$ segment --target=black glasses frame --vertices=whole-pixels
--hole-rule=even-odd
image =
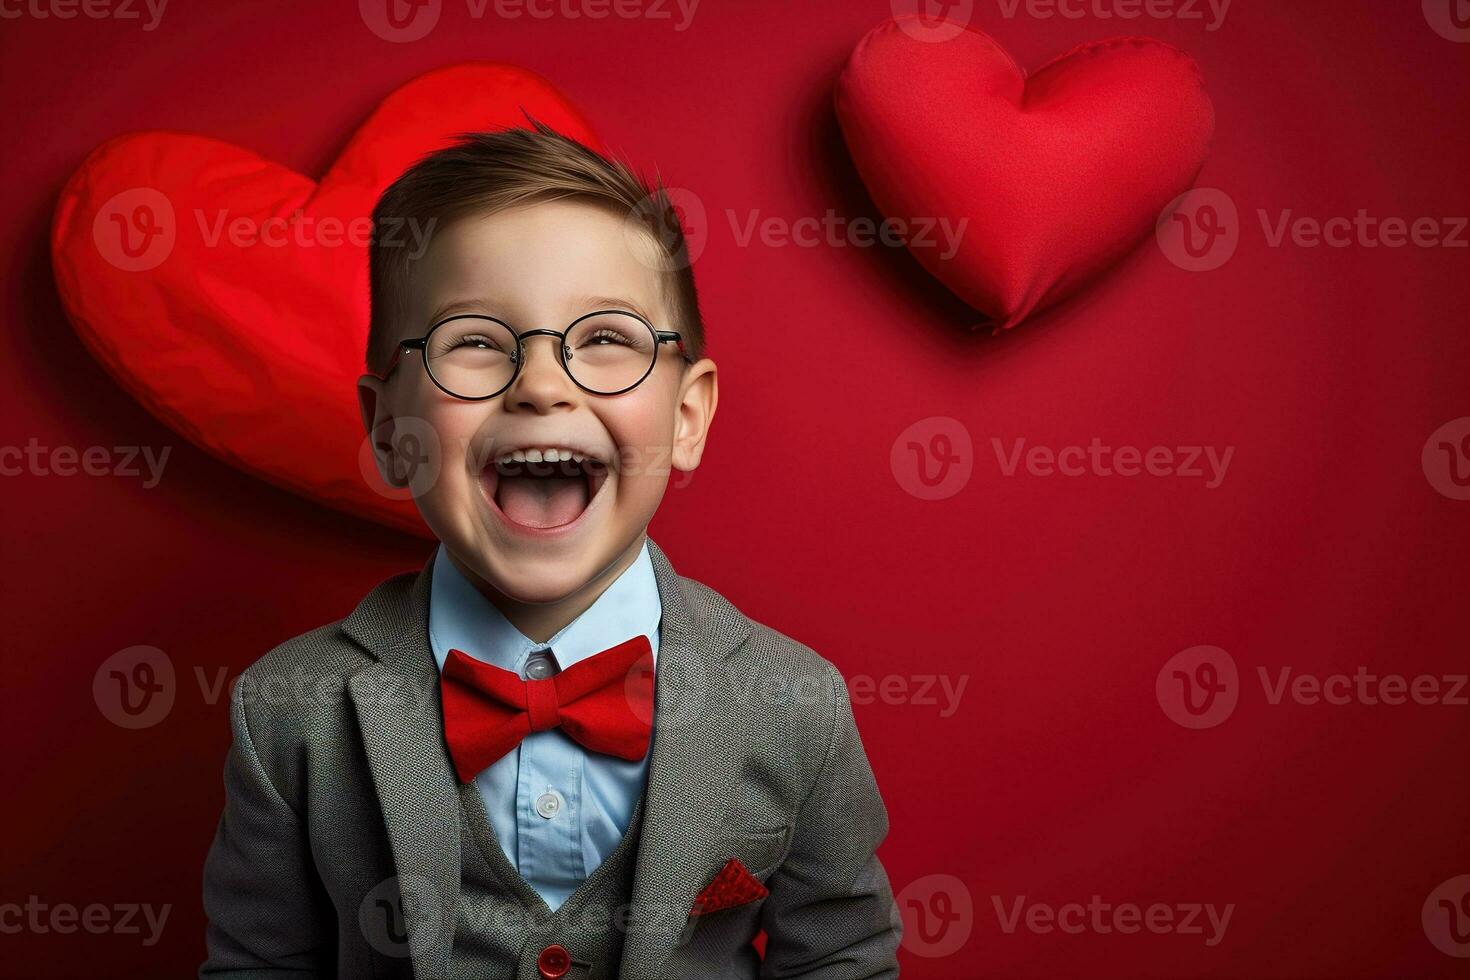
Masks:
[[[524,339],[539,335],[558,337],[558,361],[570,380],[581,390],[598,395],[619,395],[636,388],[651,374],[657,364],[657,352],[664,343],[675,343],[681,357],[688,362],[693,362],[681,334],[675,331],[659,331],[641,315],[620,309],[603,309],[578,317],[562,331],[539,328],[519,333],[505,321],[485,314],[469,313],[454,315],[435,322],[423,336],[401,341],[383,374],[373,375],[385,382],[398,364],[403,352],[416,350],[421,353],[426,372],[436,387],[453,397],[467,401],[482,401],[500,395],[515,383],[526,360]],[[434,332],[444,325],[463,319],[478,319],[500,324],[516,338],[516,348],[512,356],[513,370],[508,382],[495,392],[482,396],[464,396],[450,389],[439,381],[427,359],[427,345]],[[625,316],[643,323],[654,339],[654,354],[645,373],[627,387],[611,392],[600,391],[583,385],[572,373],[568,363],[571,353],[566,341],[573,329],[582,321],[608,314]]]

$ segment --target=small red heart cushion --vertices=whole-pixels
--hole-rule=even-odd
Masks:
[[[1151,234],[1162,209],[1191,186],[1204,160],[1213,134],[1214,114],[1197,66],[1186,54],[1150,38],[1119,38],[1086,44],[1046,65],[1029,78],[993,38],[968,27],[913,17],[889,20],[863,37],[836,85],[836,110],[842,132],[863,181],[879,210],[909,233],[908,247],[923,267],[1003,330],[1071,294]]]
[[[472,63],[438,69],[391,93],[360,128],[320,182],[234,146],[201,136],[163,132],[131,133],[106,142],[91,153],[62,191],[52,225],[52,259],[62,303],[82,342],[122,386],[160,420],[225,462],[322,503],[414,533],[427,533],[411,501],[379,482],[371,466],[357,402],[355,378],[363,371],[368,321],[367,248],[371,210],[381,192],[413,162],[464,132],[527,126],[527,114],[595,148],[600,145],[580,113],[549,82],[527,71],[502,64]],[[416,248],[429,227],[405,224],[398,231],[403,247]]]

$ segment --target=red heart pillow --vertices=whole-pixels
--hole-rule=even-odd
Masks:
[[[909,249],[927,270],[1003,330],[1074,292],[1152,232],[1162,210],[1190,187],[1207,154],[1215,118],[1195,62],[1167,44],[1145,38],[1120,38],[1085,44],[1027,77],[1000,45],[984,33],[957,24],[910,17],[887,21],[861,40],[843,71],[836,90],[837,118],[858,170],[878,209],[910,232]]]
[[[64,308],[85,345],[126,390],[163,422],[229,464],[339,509],[418,533],[428,533],[409,499],[380,483],[372,467],[357,403],[355,379],[363,371],[368,320],[367,245],[372,207],[385,187],[417,159],[463,132],[525,126],[527,114],[594,147],[600,145],[579,112],[543,78],[516,67],[474,62],[433,71],[396,90],[373,113],[319,182],[228,144],[200,136],[151,131],[117,137],[94,150],[68,182],[58,202],[52,229],[52,261]],[[405,226],[399,235],[408,246],[428,229]]]

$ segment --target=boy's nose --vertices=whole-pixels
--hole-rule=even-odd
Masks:
[[[576,387],[563,368],[560,359],[561,338],[546,333],[521,339],[522,364],[513,384],[506,394],[508,404],[537,409],[565,402]]]

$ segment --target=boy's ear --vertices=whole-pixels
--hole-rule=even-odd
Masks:
[[[397,489],[404,489],[409,482],[404,467],[398,466],[394,443],[395,426],[393,417],[388,410],[385,388],[385,382],[371,374],[362,374],[358,380],[359,405],[367,437],[371,443],[378,472],[386,484]]]
[[[717,370],[715,362],[707,357],[687,366],[681,382],[676,424],[670,460],[673,467],[682,472],[691,472],[698,467],[718,402]]]

